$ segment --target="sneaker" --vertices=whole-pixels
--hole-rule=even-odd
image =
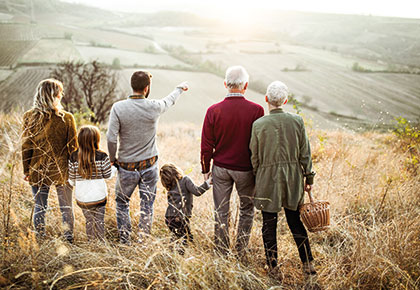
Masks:
[[[317,273],[312,263],[313,262],[304,262],[303,265],[303,270],[304,274],[309,275],[316,275]]]

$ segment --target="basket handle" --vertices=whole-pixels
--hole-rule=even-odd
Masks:
[[[312,191],[310,191],[312,190],[308,191],[308,195],[310,200],[311,201],[309,202],[313,204],[315,201],[312,195]]]

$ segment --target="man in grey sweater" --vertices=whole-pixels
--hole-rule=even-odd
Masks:
[[[131,78],[131,85],[134,93],[126,99],[115,103],[111,110],[107,135],[108,150],[111,162],[118,167],[118,176],[116,184],[116,208],[117,222],[120,238],[120,242],[130,244],[131,222],[129,212],[129,205],[130,199],[136,187],[139,186],[140,202],[139,240],[141,240],[144,234],[150,234],[153,218],[153,206],[156,195],[157,183],[159,179],[158,166],[157,168],[158,151],[156,143],[156,130],[159,117],[175,104],[182,92],[188,90],[188,86],[186,82],[180,84],[167,97],[157,100],[148,99],[151,83],[151,74],[143,71],[136,71]]]

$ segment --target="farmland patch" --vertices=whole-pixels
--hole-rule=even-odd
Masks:
[[[222,63],[222,69],[232,64],[241,64],[250,72],[250,88],[257,86],[260,92],[264,91],[267,85],[274,80],[280,80],[287,84],[300,102],[324,113],[329,113],[334,120],[338,114],[358,119],[362,122],[384,123],[391,121],[394,117],[402,115],[413,120],[419,117],[420,107],[420,76],[416,75],[381,73],[367,74],[352,72],[350,67],[346,67],[355,60],[337,55],[320,50],[290,47],[286,47],[285,53],[279,55],[259,54],[253,55],[233,53],[204,55],[203,58],[217,63]],[[307,71],[284,71],[284,67],[291,67],[300,63],[303,64]],[[365,62],[364,66],[376,67],[374,62]]]
[[[18,59],[34,46],[36,43],[36,41],[20,41],[10,40],[6,40],[1,42],[0,43],[0,66],[11,66],[17,63]]]
[[[1,82],[8,78],[13,72],[13,70],[6,70],[0,69],[0,82]]]
[[[72,40],[60,39],[42,39],[30,50],[20,59],[19,63],[58,63],[66,61],[76,61],[82,59],[78,51],[74,46]]]
[[[51,71],[49,68],[39,67],[35,67],[31,68],[21,68],[19,69],[3,82],[0,83],[0,95],[1,111],[7,111],[15,107],[22,107],[28,109],[31,103],[37,86],[40,81],[44,79],[49,77]]]
[[[4,13],[0,13],[0,21],[7,21],[12,19],[13,17],[13,15]]]
[[[84,61],[90,61],[97,60],[104,63],[112,64],[114,59],[118,58],[121,65],[131,66],[135,65],[150,66],[176,66],[187,67],[190,66],[168,55],[164,54],[156,54],[142,53],[122,50],[110,48],[106,48],[86,46],[77,46],[77,48]]]
[[[6,23],[4,24],[0,24],[0,38],[2,42],[7,40],[12,41],[10,40],[17,41],[31,41],[38,40],[40,37],[40,33],[38,29],[37,25],[29,24],[10,24]]]
[[[268,53],[277,54],[282,52],[279,43],[270,41],[262,41],[242,40],[236,41],[231,40],[224,42],[209,42],[207,47],[212,50],[216,49],[221,50],[228,50],[231,52],[241,53],[254,54]]]
[[[149,69],[153,76],[153,81],[151,89],[150,98],[155,99],[159,99],[168,95],[177,85],[183,81],[189,81],[190,89],[182,94],[174,107],[170,108],[162,117],[162,121],[168,123],[179,121],[184,121],[196,124],[202,124],[207,109],[212,105],[223,100],[227,92],[223,84],[223,78],[207,73],[162,70],[156,69]],[[337,128],[339,125],[332,121],[330,121],[320,114],[304,109],[305,114],[311,118],[314,122],[316,127],[329,128]],[[135,70],[127,69],[121,72],[120,85],[122,91],[131,91],[130,84],[130,77]],[[245,95],[247,99],[260,104],[266,110],[266,104],[264,100],[264,95],[249,89]],[[296,112],[292,107],[288,105],[286,110],[292,112]]]
[[[143,38],[134,36],[111,31],[97,29],[83,28],[72,26],[61,26],[57,28],[63,36],[64,32],[71,33],[74,41],[84,43],[96,43],[108,45],[112,45],[112,47],[127,50],[138,52],[143,52],[147,48],[154,45],[153,41]]]
[[[182,46],[187,50],[193,53],[203,52],[208,50],[208,46],[211,40],[220,42],[228,40],[226,39],[228,38],[219,36],[216,37],[211,35],[205,34],[199,32],[195,33],[189,29],[184,28],[172,27],[165,27],[161,28],[157,27],[132,27],[128,28],[121,28],[118,30],[132,34],[140,34],[151,35],[155,41],[163,47],[168,46]]]

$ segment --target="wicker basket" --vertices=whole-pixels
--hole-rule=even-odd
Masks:
[[[330,203],[327,201],[315,201],[312,196],[311,192],[308,192],[310,202],[302,205],[300,208],[300,213],[301,219],[307,229],[311,232],[316,232],[326,230],[330,227]]]

